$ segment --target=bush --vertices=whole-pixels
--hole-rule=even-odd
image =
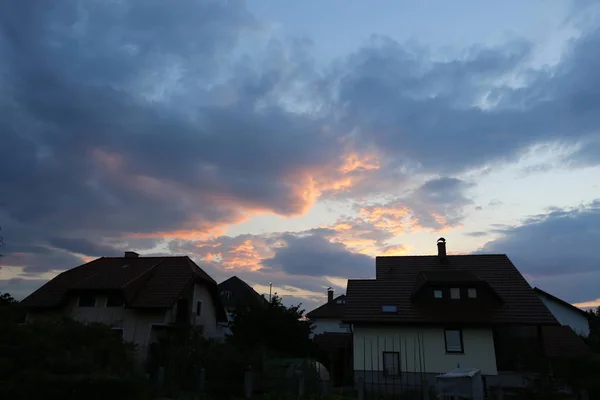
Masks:
[[[85,325],[72,320],[60,318],[20,324],[13,319],[0,319],[0,398],[20,400],[40,398],[49,399],[121,399],[141,399],[146,397],[144,378],[138,373],[133,354],[134,346],[123,342],[108,326],[100,324]],[[9,309],[3,308],[3,312],[6,316]]]

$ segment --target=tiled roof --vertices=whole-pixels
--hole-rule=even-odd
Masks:
[[[341,295],[337,297],[306,314],[307,317],[311,319],[325,318],[329,318],[340,319],[344,316],[344,311],[345,305],[346,295]],[[338,305],[338,300],[342,301]]]
[[[438,256],[392,256],[376,258],[376,280],[348,280],[346,305],[343,319],[348,322],[433,323],[512,324],[539,324],[558,325],[557,321],[535,293],[506,255],[449,255],[442,264]],[[410,296],[419,279],[432,274],[440,279],[439,270],[447,271],[446,278],[453,272],[462,278],[469,276],[485,282],[502,299],[502,303],[491,308],[471,303],[470,305],[446,304],[442,306],[419,306],[413,303]],[[385,305],[397,306],[397,313],[383,313],[381,307]]]
[[[584,356],[591,353],[590,347],[585,343],[583,339],[576,334],[569,326],[563,325],[557,326],[544,326],[542,329],[542,336],[546,355],[551,358],[577,357]]]
[[[217,283],[199,267],[187,255],[177,257],[102,257],[62,273],[48,282],[21,302],[25,307],[39,307],[44,308],[61,306],[66,301],[69,293],[79,291],[121,291],[126,299],[126,306],[133,308],[167,308],[172,306],[186,288],[194,282],[200,281],[204,283],[211,293],[217,309],[218,318],[225,320],[225,315],[217,291]]]

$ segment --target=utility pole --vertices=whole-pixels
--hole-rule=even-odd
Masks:
[[[269,282],[269,303],[271,302],[272,296],[272,282]]]

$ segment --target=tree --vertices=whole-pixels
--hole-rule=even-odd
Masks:
[[[249,301],[245,304],[236,307],[230,327],[232,334],[229,338],[230,342],[246,353],[260,353],[271,352],[281,356],[290,357],[306,357],[313,348],[313,344],[309,337],[312,330],[311,323],[304,319],[304,311],[300,305],[287,307],[282,304],[281,298],[276,295],[269,302],[257,301]]]
[[[18,303],[9,293],[0,293],[0,307],[3,306],[9,306],[14,305]]]
[[[589,321],[590,329],[590,333],[586,340],[588,344],[595,352],[600,353],[600,306],[595,310],[588,310]]]

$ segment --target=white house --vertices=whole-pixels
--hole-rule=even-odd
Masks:
[[[323,304],[305,315],[309,318],[313,325],[312,335],[317,335],[325,333],[351,333],[350,325],[342,321],[346,299],[345,294],[334,298],[334,292],[330,287],[327,292],[328,296],[327,303]]]
[[[226,315],[218,294],[217,283],[188,257],[140,257],[135,252],[126,252],[124,257],[102,257],[62,273],[48,282],[21,302],[27,311],[27,320],[59,316],[67,316],[82,322],[97,322],[106,324],[119,333],[125,341],[136,344],[140,360],[147,358],[149,346],[157,341],[160,335],[164,335],[179,327],[194,326],[201,327],[206,337],[220,337],[219,321],[226,321]]]
[[[435,376],[459,368],[480,369],[487,386],[520,386],[524,383],[522,371],[526,371],[549,354],[558,357],[565,341],[577,341],[574,346],[567,347],[585,350],[585,344],[570,330],[555,330],[559,323],[506,255],[446,255],[445,238],[438,240],[438,256],[389,256],[376,258],[376,279],[348,280],[343,322],[352,324],[353,338],[353,364],[355,381],[363,380],[367,388],[371,385],[400,388],[422,385],[423,379],[429,386],[435,386]]]
[[[584,336],[588,336],[590,332],[589,317],[586,312],[551,294],[536,287],[533,289],[538,295],[542,301],[551,312],[561,325],[569,326],[577,333]]]

